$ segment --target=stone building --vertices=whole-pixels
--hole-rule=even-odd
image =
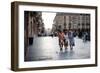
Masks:
[[[43,30],[44,26],[42,18],[42,13],[40,12],[26,11],[25,14],[25,29],[24,27],[25,30],[28,29],[27,31],[28,33],[28,37],[33,37],[35,34],[37,36],[39,32],[41,32]]]
[[[65,29],[70,30],[68,29],[77,30],[90,30],[90,14],[85,14],[71,13],[57,13],[55,17],[53,23],[54,21],[52,29],[53,31],[57,31],[58,29],[63,30]]]
[[[31,44],[33,43],[34,36],[36,36],[41,32],[42,32],[44,28],[44,24],[42,18],[42,13],[41,12],[37,12],[33,11],[35,12],[31,11],[25,11],[24,14],[24,47],[26,48]]]

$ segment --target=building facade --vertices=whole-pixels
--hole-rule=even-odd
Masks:
[[[26,11],[25,16],[25,26],[27,27],[23,28],[26,30],[27,28],[28,36],[29,37],[33,37],[35,34],[37,36],[39,32],[42,32],[44,27],[44,24],[42,18],[42,13],[40,12],[38,12]]]
[[[90,30],[90,14],[80,14],[76,13],[78,14],[74,13],[57,13],[55,17],[53,22],[54,22],[52,29],[53,31],[57,31],[58,29],[62,30],[66,29],[69,30],[69,29],[76,30]]]
[[[44,24],[42,18],[42,13],[40,12],[26,11],[24,13],[24,48],[26,49],[30,44],[31,43],[32,44],[34,37],[38,35],[39,33],[43,32],[44,28]],[[30,41],[30,39],[31,39],[31,40]]]

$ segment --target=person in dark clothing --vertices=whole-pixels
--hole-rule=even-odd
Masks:
[[[68,36],[69,41],[70,49],[73,50],[73,46],[75,46],[75,43],[73,33],[72,31],[69,31]]]

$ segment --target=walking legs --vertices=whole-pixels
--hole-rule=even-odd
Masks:
[[[59,41],[60,51],[62,51],[63,45],[63,41],[59,39]]]

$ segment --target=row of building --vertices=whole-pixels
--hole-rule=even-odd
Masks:
[[[72,13],[57,13],[55,17],[53,23],[54,21],[52,29],[53,33],[54,32],[58,30],[58,29],[63,30],[65,29],[70,30],[68,29],[77,30],[90,30],[90,14],[86,14]]]

